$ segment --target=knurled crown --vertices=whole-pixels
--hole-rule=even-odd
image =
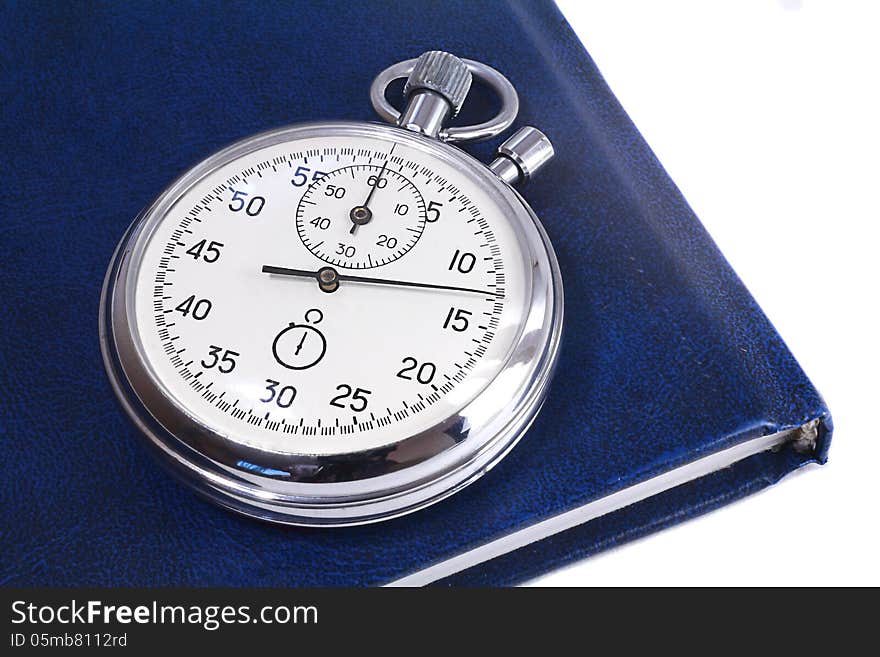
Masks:
[[[472,76],[466,64],[460,59],[449,53],[441,51],[430,51],[422,54],[417,60],[412,72],[408,77],[404,89],[404,96],[408,98],[411,93],[419,89],[427,89],[442,95],[450,104],[452,108],[452,116],[458,114],[471,86]]]

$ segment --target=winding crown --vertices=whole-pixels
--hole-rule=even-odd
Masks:
[[[421,89],[427,89],[440,95],[449,102],[452,109],[452,115],[457,115],[471,87],[472,77],[466,64],[460,59],[449,53],[441,51],[430,51],[422,54],[417,60],[413,70],[408,77],[404,89],[404,95],[407,99],[414,92]]]

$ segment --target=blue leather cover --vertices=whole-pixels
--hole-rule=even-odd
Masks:
[[[3,329],[0,335],[0,408],[3,461],[0,512],[0,583],[7,585],[359,585],[382,583],[748,438],[822,418],[824,425],[815,454],[768,453],[453,577],[453,583],[507,583],[690,516],[767,485],[806,462],[824,461],[831,429],[826,407],[784,344],[722,256],[621,108],[555,6],[547,2],[460,2],[221,3],[38,3],[6,1],[0,7],[0,125],[2,129],[2,275]],[[199,499],[161,470],[115,402],[103,370],[96,334],[100,285],[114,247],[132,218],[179,173],[223,145],[269,127],[310,119],[371,119],[367,90],[374,74],[394,62],[437,48],[489,63],[509,76],[522,95],[521,121],[543,128],[557,145],[557,160],[525,192],[556,246],[566,286],[566,326],[558,374],[540,418],[519,446],[482,480],[444,502],[405,518],[362,528],[318,530],[277,527],[236,516]],[[486,112],[491,100],[472,103],[474,113]],[[491,144],[471,151],[485,158]]]

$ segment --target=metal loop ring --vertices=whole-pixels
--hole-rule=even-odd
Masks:
[[[509,80],[495,69],[474,60],[462,59],[473,76],[485,83],[497,93],[501,102],[501,109],[495,117],[485,122],[473,125],[443,128],[439,135],[440,140],[448,142],[482,141],[494,137],[509,128],[515,120],[519,109],[519,102],[517,92]],[[377,75],[370,88],[370,97],[373,108],[383,120],[396,125],[401,114],[386,98],[385,91],[389,84],[396,79],[405,78],[411,73],[417,60],[411,59],[390,66]]]

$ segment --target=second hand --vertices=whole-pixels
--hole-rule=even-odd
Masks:
[[[321,289],[326,292],[332,292],[339,288],[339,281],[345,281],[429,289],[445,290],[472,293],[490,296],[499,297],[499,292],[454,286],[426,283],[367,277],[339,273],[331,267],[325,267],[315,271],[296,269],[267,265],[263,265],[261,272],[269,274],[312,278],[317,280]]]
[[[366,199],[362,205],[352,208],[349,214],[352,226],[349,232],[352,236],[355,234],[359,226],[367,224],[371,221],[373,216],[371,211],[369,205],[387,167],[388,161],[397,144],[394,144],[385,159],[373,185],[371,185]]]

